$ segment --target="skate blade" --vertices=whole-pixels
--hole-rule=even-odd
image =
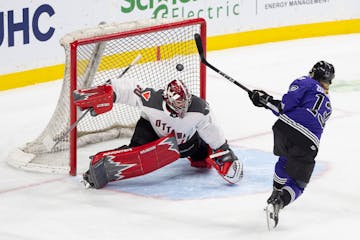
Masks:
[[[86,189],[90,189],[92,187],[90,183],[83,179],[81,179],[80,182],[84,187]]]
[[[268,231],[271,231],[275,229],[277,225],[278,221],[274,219],[275,215],[275,210],[273,205],[272,204],[268,204],[265,208],[264,210],[266,214],[266,219]]]

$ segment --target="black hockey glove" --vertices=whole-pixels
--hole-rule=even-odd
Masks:
[[[273,99],[273,97],[265,92],[266,91],[260,90],[253,90],[248,93],[249,95],[249,97],[254,105],[258,107],[265,107],[266,109],[266,103],[271,99]]]
[[[280,114],[282,111],[282,105],[280,100],[276,100],[272,98],[274,97],[270,95],[265,92],[266,91],[260,90],[253,90],[253,91],[248,93],[249,95],[249,97],[254,105],[258,107],[263,107],[267,109],[271,109],[266,105],[269,103],[270,103],[275,106]],[[272,110],[274,110],[273,108]]]

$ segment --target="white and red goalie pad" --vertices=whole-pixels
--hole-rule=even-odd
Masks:
[[[163,167],[171,163],[180,158],[180,155],[174,132],[157,140],[141,146],[130,148],[106,151],[98,153],[92,158],[91,166],[97,165],[99,161],[104,161],[106,171],[107,179],[109,182],[138,176],[146,174]]]
[[[73,91],[74,104],[82,110],[86,110],[87,109],[92,108],[91,114],[95,116],[109,111],[113,108],[114,95],[113,88],[109,83],[104,85],[98,86],[91,88],[85,89],[81,89]]]

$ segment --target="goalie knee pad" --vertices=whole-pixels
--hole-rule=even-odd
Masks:
[[[207,161],[206,160],[212,152],[212,150],[206,143],[202,142],[204,144],[199,144],[200,146],[196,149],[197,151],[192,154],[188,159],[189,160],[192,167],[201,168],[207,168],[209,169],[213,166]]]
[[[188,157],[189,162],[190,160],[190,164],[192,167],[199,168],[207,168],[209,169],[213,166],[207,161],[205,160],[207,159],[201,160],[195,160],[190,157]]]

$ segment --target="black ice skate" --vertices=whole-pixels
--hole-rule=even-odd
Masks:
[[[90,172],[89,170],[87,171],[83,174],[83,179],[82,177],[81,183],[83,183],[86,189],[87,188],[93,188],[94,186],[94,185],[91,180],[90,176]]]
[[[104,187],[109,181],[107,171],[106,169],[107,157],[103,157],[105,158],[100,159],[97,163],[93,165],[90,162],[90,166],[88,171],[87,171],[83,174],[83,178],[81,182],[84,184],[85,188],[94,188],[99,189]],[[113,174],[109,177],[113,177],[117,174]]]
[[[270,197],[267,201],[268,204],[266,208],[264,209],[266,213],[267,223],[268,230],[270,231],[276,227],[278,223],[279,219],[279,213],[280,209],[282,209],[284,204],[282,198],[281,200],[282,191],[277,189],[274,189],[271,196]]]

